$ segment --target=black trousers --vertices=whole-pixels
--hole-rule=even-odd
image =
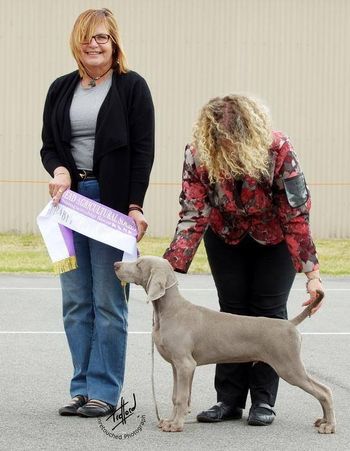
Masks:
[[[248,235],[237,245],[228,245],[209,228],[204,235],[204,241],[209,263],[217,290],[221,311],[240,315],[257,316],[262,316],[274,318],[287,319],[287,299],[296,274],[291,257],[285,242],[275,245],[260,245]],[[255,363],[216,364],[215,386],[218,400],[244,409],[249,389],[252,403],[261,402],[274,406],[277,394],[279,378],[273,368],[262,362]]]

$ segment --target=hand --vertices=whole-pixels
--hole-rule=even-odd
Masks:
[[[312,303],[316,298],[318,296],[317,291],[319,291],[324,294],[324,290],[322,284],[319,279],[309,279],[307,282],[307,292],[309,293],[310,297],[309,299],[302,304],[302,306],[306,306]],[[312,315],[318,311],[321,306],[323,302],[322,300],[318,305],[311,310],[311,315]]]
[[[49,192],[52,199],[52,203],[56,206],[59,202],[65,190],[70,189],[71,185],[71,178],[69,173],[66,168],[58,168],[54,171],[58,174],[56,176],[54,173],[54,178],[50,181],[49,186]]]
[[[138,242],[142,239],[145,234],[148,227],[148,224],[144,216],[140,211],[136,210],[133,210],[128,213],[128,216],[132,218],[135,222],[138,230],[137,241]]]

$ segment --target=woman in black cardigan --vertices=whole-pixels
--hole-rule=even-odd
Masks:
[[[71,48],[78,65],[78,70],[55,80],[49,89],[44,107],[41,156],[44,167],[53,176],[48,188],[54,204],[58,203],[64,191],[69,188],[130,216],[136,221],[139,242],[148,227],[142,209],[154,156],[154,111],[150,91],[144,79],[135,72],[128,70],[115,19],[108,9],[86,10],[78,17],[71,34]],[[72,400],[58,411],[62,415],[103,416],[110,414],[118,401],[124,378],[127,329],[127,310],[122,289],[113,271],[113,262],[122,259],[121,251],[74,232],[74,240],[78,269],[60,275],[62,291],[64,324],[74,366],[74,372],[70,388]]]

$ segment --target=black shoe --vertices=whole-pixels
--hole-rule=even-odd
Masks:
[[[268,404],[264,403],[256,403],[251,406],[248,418],[248,424],[255,426],[265,426],[271,424],[274,420],[276,414],[272,407]]]
[[[228,405],[223,402],[219,402],[209,409],[205,411],[200,412],[197,416],[197,422],[218,422],[230,420],[237,420],[242,418],[242,410],[243,409]]]
[[[88,398],[82,395],[78,395],[74,397],[73,397],[70,402],[66,405],[59,409],[59,414],[63,416],[67,416],[78,415],[77,411],[78,409],[86,404],[88,400]]]
[[[112,405],[103,401],[94,399],[91,399],[83,406],[78,409],[77,412],[80,416],[87,417],[99,417],[106,416],[111,414],[115,411],[115,407]]]

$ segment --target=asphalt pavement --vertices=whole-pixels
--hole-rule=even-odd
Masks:
[[[278,417],[270,427],[253,427],[247,425],[248,403],[242,420],[211,424],[196,423],[196,413],[213,405],[216,401],[213,385],[214,365],[196,368],[192,393],[192,411],[188,416],[183,433],[165,433],[158,430],[151,384],[151,340],[152,306],[146,303],[146,296],[141,288],[132,286],[129,304],[129,332],[125,384],[122,394],[125,412],[129,414],[124,423],[119,415],[108,419],[88,419],[77,417],[59,417],[57,410],[70,398],[68,390],[72,367],[61,316],[61,301],[58,278],[49,276],[22,276],[0,275],[0,450],[85,450],[106,449],[147,450],[224,450],[229,449],[262,451],[267,450],[306,450],[350,450],[350,436],[348,426],[350,415],[350,300],[350,278],[323,278],[327,296],[320,312],[298,326],[303,335],[302,357],[308,372],[333,389],[335,409],[337,420],[337,433],[327,436],[318,434],[312,422],[321,415],[321,407],[314,398],[300,389],[281,381],[276,408]],[[210,275],[178,275],[180,289],[185,297],[191,302],[218,310],[216,291]],[[165,418],[171,409],[172,368],[155,352],[155,391],[161,416]],[[298,275],[292,289],[288,306],[290,318],[298,313],[306,297],[303,277]]]

